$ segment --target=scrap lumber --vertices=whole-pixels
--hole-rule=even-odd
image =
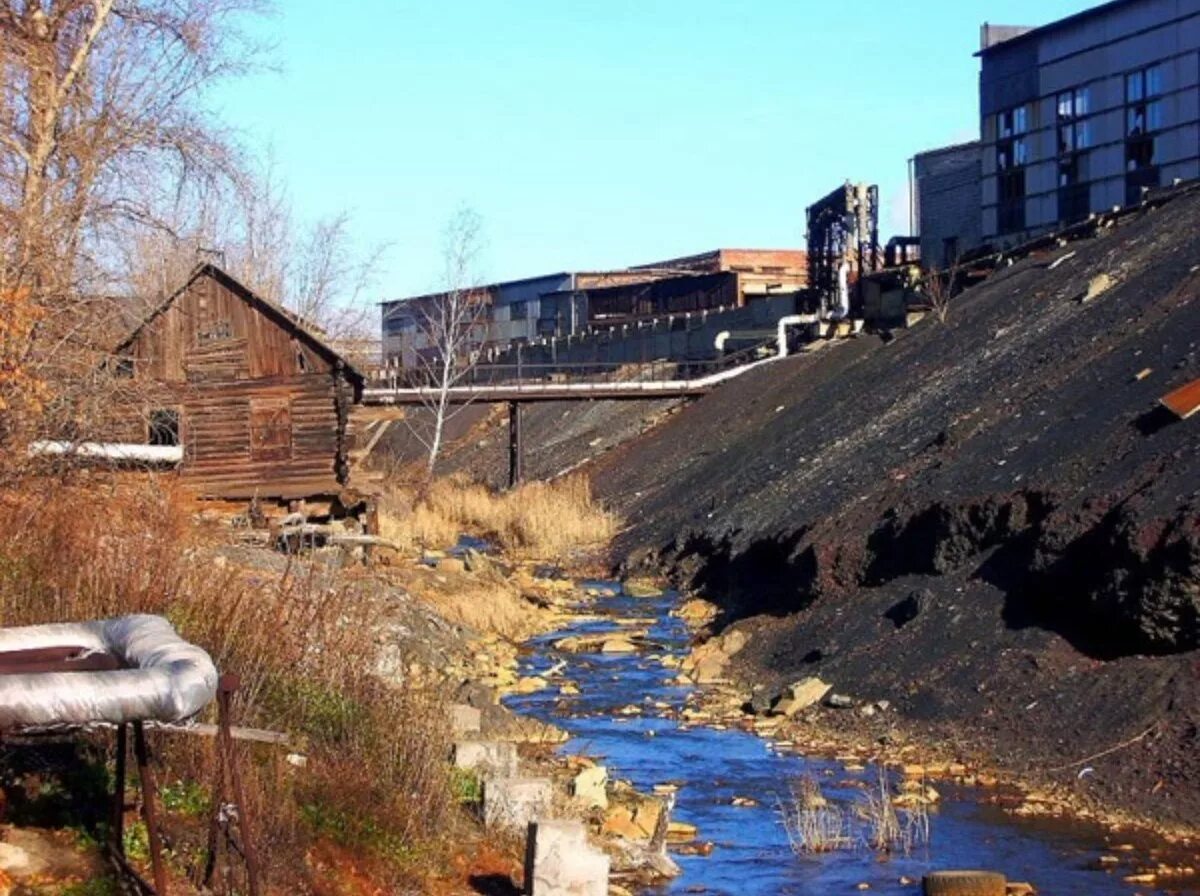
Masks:
[[[1200,410],[1200,379],[1197,379],[1173,391],[1160,399],[1160,403],[1182,420],[1187,419]]]

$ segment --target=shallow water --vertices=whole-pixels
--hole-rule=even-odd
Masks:
[[[716,847],[708,857],[674,855],[685,874],[660,892],[755,895],[853,893],[861,882],[869,884],[871,894],[915,894],[920,886],[900,883],[901,876],[917,881],[927,871],[952,868],[985,868],[1004,872],[1010,880],[1029,881],[1048,896],[1189,892],[1128,884],[1120,878],[1137,870],[1125,864],[1114,873],[1100,869],[1099,857],[1107,852],[1101,835],[1093,829],[1058,822],[1014,820],[996,808],[976,803],[978,792],[936,784],[944,799],[931,814],[931,840],[908,856],[881,857],[865,847],[809,857],[794,856],[777,809],[794,779],[815,774],[830,801],[853,801],[861,791],[848,782],[858,779],[875,782],[878,771],[847,772],[839,763],[775,751],[763,739],[741,731],[685,726],[649,704],[660,701],[681,709],[691,689],[666,684],[676,672],[643,655],[564,654],[554,650],[551,643],[566,635],[620,630],[616,622],[587,621],[532,641],[520,674],[538,674],[565,660],[562,678],[578,683],[581,696],[561,698],[554,689],[505,700],[512,709],[564,727],[573,737],[562,749],[603,758],[611,777],[629,779],[641,791],[668,782],[679,785],[673,818],[698,826],[700,842],[712,841]],[[685,655],[689,634],[683,622],[667,615],[676,598],[636,599],[616,595],[599,599],[591,611],[622,617],[656,617],[647,637],[665,646],[659,654]],[[615,713],[632,703],[643,704],[644,716],[625,717]],[[758,802],[753,808],[730,805],[734,797],[748,797]],[[587,583],[613,588],[612,583]]]

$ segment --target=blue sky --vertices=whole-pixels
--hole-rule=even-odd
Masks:
[[[488,279],[516,278],[554,270],[617,267],[720,247],[802,247],[804,207],[848,178],[880,184],[885,235],[907,228],[907,159],[920,150],[972,138],[977,130],[977,43],[981,22],[1042,24],[1092,5],[1085,0],[864,0],[826,4],[805,0],[421,0],[279,0],[279,11],[259,28],[274,45],[275,69],[224,86],[214,98],[215,109],[251,148],[272,147],[298,214],[307,219],[348,210],[360,247],[389,243],[373,298],[393,297],[437,287],[443,226],[458,207],[468,205],[483,217],[486,242],[481,265]]]

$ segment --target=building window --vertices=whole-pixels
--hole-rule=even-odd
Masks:
[[[1031,106],[1023,105],[999,113],[996,117],[997,138],[996,147],[996,168],[998,172],[998,225],[1000,234],[1023,230],[1025,226],[1025,203],[1026,187],[1025,166],[1031,161],[1030,146],[1027,135],[1032,123]]]
[[[1164,89],[1164,75],[1161,65],[1154,65],[1127,74],[1125,79],[1126,119],[1126,204],[1140,202],[1144,190],[1158,185],[1159,174],[1157,165],[1156,134],[1164,128],[1164,106],[1160,97]]]
[[[1082,87],[1060,93],[1057,99],[1057,115],[1058,155],[1085,150],[1091,146],[1091,135],[1090,122],[1085,120],[1090,111],[1090,87]]]
[[[513,302],[510,306],[510,320],[525,320],[528,316],[528,301]]]
[[[154,446],[176,446],[180,444],[180,413],[178,409],[155,409],[150,412],[148,424],[148,444]]]

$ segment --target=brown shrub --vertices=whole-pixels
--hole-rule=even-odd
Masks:
[[[291,565],[282,575],[215,564],[189,522],[182,498],[164,486],[128,485],[113,487],[42,482],[0,496],[9,534],[0,544],[0,624],[12,625],[100,618],[134,612],[158,613],[172,620],[182,635],[208,649],[221,672],[234,672],[242,679],[235,711],[238,723],[288,732],[299,741],[308,763],[300,770],[287,763],[283,750],[268,745],[241,746],[248,805],[271,884],[285,892],[309,891],[305,858],[315,843],[332,841],[370,862],[381,883],[402,881],[440,855],[445,832],[456,820],[446,756],[448,739],[437,704],[429,693],[391,688],[375,678],[374,609],[353,588],[316,565]],[[205,792],[213,774],[213,740],[155,734],[163,764],[162,781],[182,781]],[[173,852],[178,856],[200,856],[206,825],[172,816]]]

